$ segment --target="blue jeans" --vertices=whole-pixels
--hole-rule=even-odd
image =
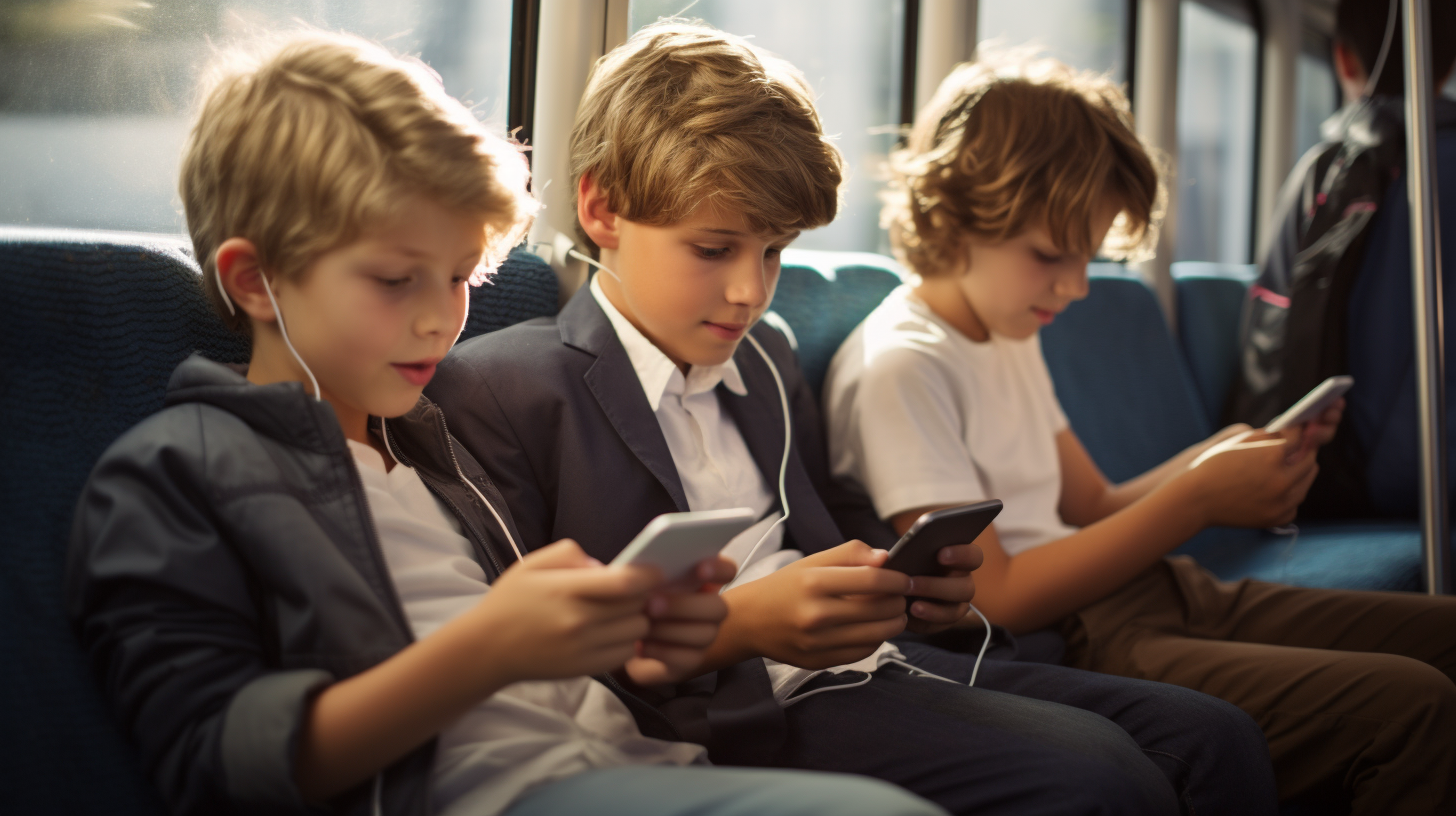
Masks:
[[[511,805],[501,816],[568,816],[575,814],[605,816],[946,816],[940,808],[882,782],[855,776],[811,772],[698,766],[632,766],[586,772],[534,788]]]

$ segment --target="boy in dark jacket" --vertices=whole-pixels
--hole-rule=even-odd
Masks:
[[[626,688],[678,680],[699,663],[726,609],[713,588],[732,576],[731,564],[707,560],[687,585],[667,586],[647,567],[607,568],[566,540],[522,557],[518,533],[497,489],[420,392],[464,325],[470,284],[519,238],[534,210],[520,153],[485,130],[424,68],[352,38],[314,33],[293,38],[268,55],[222,65],[194,128],[182,170],[181,192],[206,289],[234,328],[251,333],[251,361],[244,371],[190,357],[171,378],[166,408],[117,440],[96,466],[78,505],[68,575],[70,613],[122,723],[173,812],[459,814],[621,813],[930,814],[936,810],[885,785],[850,779],[703,768],[703,749],[681,740],[668,721]]]
[[[777,281],[780,251],[799,233],[834,219],[841,157],[822,132],[810,90],[793,67],[740,39],[702,26],[668,23],[646,28],[597,63],[579,108],[571,145],[577,219],[603,270],[552,319],[535,321],[462,344],[444,362],[429,394],[454,416],[460,440],[481,460],[512,507],[528,550],[569,535],[600,560],[612,558],[645,522],[660,512],[751,506],[762,520],[722,551],[739,565],[741,575],[723,592],[730,611],[695,680],[664,696],[660,707],[707,744],[714,761],[856,772],[895,782],[957,813],[1176,813],[1180,797],[1198,812],[1271,813],[1275,796],[1262,739],[1247,716],[1212,698],[1179,689],[1023,662],[987,661],[971,689],[976,660],[918,643],[890,643],[907,627],[934,632],[967,615],[980,553],[968,542],[940,552],[949,576],[910,576],[881,568],[891,540],[866,501],[832,486],[813,398],[784,336],[761,322]]]

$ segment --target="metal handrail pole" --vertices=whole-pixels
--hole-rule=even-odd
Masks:
[[[1404,19],[1407,162],[1407,181],[1410,209],[1418,419],[1420,448],[1422,531],[1427,594],[1450,594],[1450,576],[1447,564],[1449,537],[1444,369],[1444,337],[1436,181],[1434,162],[1434,124],[1431,114],[1434,92],[1430,57],[1429,0],[1403,0]]]

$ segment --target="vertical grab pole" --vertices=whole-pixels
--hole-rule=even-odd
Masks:
[[[1443,307],[1434,158],[1434,125],[1430,114],[1434,95],[1430,56],[1429,0],[1403,0],[1405,57],[1407,180],[1410,207],[1418,417],[1421,454],[1422,526],[1427,594],[1450,594],[1450,580],[1447,561],[1449,536],[1444,368]]]

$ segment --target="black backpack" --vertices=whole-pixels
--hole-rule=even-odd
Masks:
[[[1350,293],[1361,265],[1370,228],[1390,184],[1402,171],[1405,156],[1402,99],[1376,97],[1348,105],[1322,126],[1325,142],[1311,149],[1300,161],[1281,195],[1279,228],[1250,288],[1241,324],[1239,369],[1225,413],[1225,420],[1262,427],[1330,375],[1348,373],[1347,332]],[[1372,509],[1364,481],[1365,459],[1349,423],[1342,423],[1334,441],[1319,452],[1320,474],[1300,510],[1303,517],[1345,517],[1370,515]]]

